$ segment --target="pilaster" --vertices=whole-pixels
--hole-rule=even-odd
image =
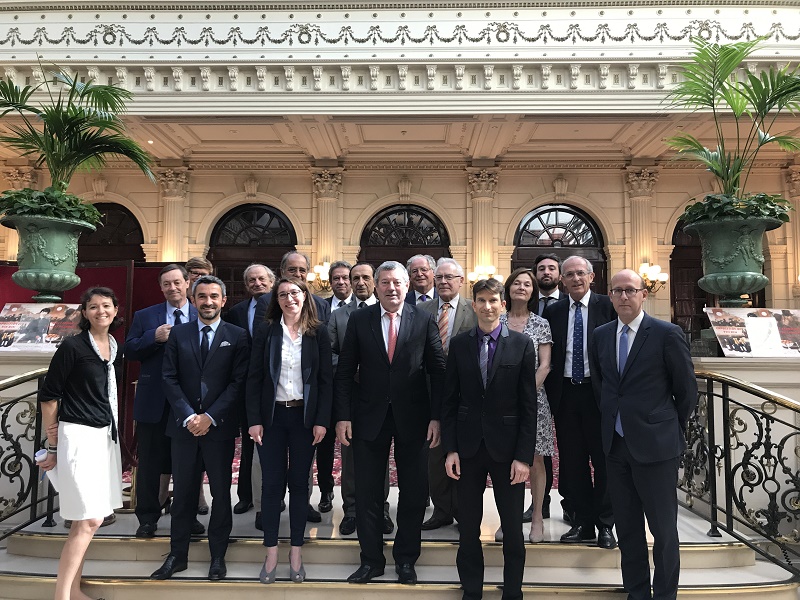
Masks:
[[[496,168],[470,168],[466,169],[468,174],[468,189],[472,202],[472,225],[473,263],[469,269],[473,269],[478,265],[495,265],[494,246],[494,200],[500,169]]]
[[[659,176],[659,168],[626,167],[626,187],[631,209],[630,252],[628,267],[638,271],[640,264],[644,262],[656,264],[657,260],[654,253],[653,242],[653,213],[652,209],[654,188]]]
[[[29,166],[17,166],[6,168],[2,170],[2,174],[12,189],[17,190],[28,188],[37,189],[38,175],[35,169]],[[12,261],[16,261],[19,241],[19,237],[16,229],[3,227],[0,228],[4,238],[4,247],[0,248],[0,255],[5,260]]]
[[[789,283],[791,290],[792,308],[800,308],[800,165],[795,166],[790,166],[786,171],[786,188],[788,197],[794,209],[789,226],[792,238],[790,246],[791,254],[789,265]]]
[[[163,228],[160,245],[161,251],[160,262],[183,262],[188,259],[188,245],[185,240],[186,234],[186,208],[188,204],[189,174],[187,167],[176,167],[163,170],[158,173],[161,195],[161,202],[163,210]]]
[[[340,259],[339,210],[339,201],[341,194],[342,175],[344,168],[326,168],[324,169],[312,169],[311,171],[317,215],[316,257],[311,257],[316,263],[331,262]]]

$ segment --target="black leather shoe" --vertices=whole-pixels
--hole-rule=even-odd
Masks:
[[[207,515],[209,512],[209,508],[207,505],[200,507],[198,507],[197,512],[198,515]]]
[[[528,523],[532,522],[533,505],[530,505],[527,510],[523,511],[522,522],[524,523]]]
[[[348,583],[365,584],[375,578],[384,575],[384,567],[375,567],[368,565],[362,565],[346,579]]]
[[[210,564],[208,576],[209,580],[213,581],[217,581],[221,580],[225,578],[227,574],[227,570],[226,565],[224,558],[212,558]]]
[[[423,530],[434,530],[446,526],[450,525],[454,522],[452,517],[445,517],[434,515],[427,520],[422,523],[421,528]]]
[[[595,538],[595,532],[594,527],[588,527],[581,525],[575,525],[568,532],[560,537],[561,542],[570,543],[577,543],[596,539]]]
[[[384,515],[384,520],[383,533],[388,535],[394,531],[395,525],[388,513]]]
[[[550,509],[549,504],[545,504],[547,505],[543,505],[542,511],[542,515],[543,519],[549,519],[550,517]]]
[[[339,526],[339,533],[342,535],[350,535],[354,533],[356,529],[356,521],[355,517],[351,516],[345,516],[342,520]]]
[[[417,575],[413,564],[406,563],[404,564],[399,564],[395,566],[395,570],[398,575],[398,583],[408,585],[415,585],[417,582]]]
[[[611,527],[605,526],[600,526],[597,537],[597,546],[604,549],[613,549],[617,546],[617,542],[615,537],[613,534]]]
[[[254,506],[252,502],[246,501],[239,501],[234,505],[233,510],[233,514],[241,514],[245,513],[250,510]]]
[[[205,534],[206,530],[202,523],[201,524],[196,518],[191,527],[191,535],[199,536]]]
[[[331,491],[322,495],[321,499],[318,506],[319,512],[324,513],[330,512],[332,510],[333,506],[332,502],[334,495]]]
[[[157,525],[153,523],[141,523],[137,529],[135,536],[138,538],[151,538],[155,537]]]
[[[308,505],[307,521],[313,523],[320,523],[322,520],[320,512],[314,509],[312,505]]]
[[[570,514],[566,512],[564,512],[562,516],[562,520],[566,523],[572,525],[572,518]]]
[[[262,515],[261,511],[257,511],[255,517],[255,521],[254,525],[257,530],[263,531],[262,519]]]
[[[187,569],[187,563],[185,559],[178,559],[176,556],[169,554],[161,567],[151,574],[150,578],[156,580],[165,580],[171,578],[174,573],[184,571]]]

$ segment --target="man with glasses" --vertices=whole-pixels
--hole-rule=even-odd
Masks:
[[[559,477],[559,491],[573,511],[570,530],[560,538],[562,542],[579,543],[596,539],[597,547],[612,549],[617,545],[612,530],[614,519],[607,490],[606,463],[600,436],[600,415],[592,385],[594,374],[590,367],[588,350],[596,328],[615,319],[616,314],[608,296],[594,293],[589,289],[594,277],[592,264],[582,256],[571,256],[563,262],[561,280],[567,292],[566,297],[544,309],[543,317],[549,321],[553,337],[551,371],[544,383],[555,419],[560,462]]]
[[[599,399],[603,448],[607,457],[609,489],[615,514],[617,518],[623,585],[631,600],[677,597],[680,564],[676,489],[679,459],[685,447],[685,433],[688,419],[695,409],[698,390],[689,348],[682,330],[675,325],[651,317],[641,309],[648,293],[641,276],[630,270],[623,270],[611,279],[611,296],[618,318],[596,330],[590,348],[594,388]],[[645,517],[653,537],[654,574],[651,589]]]
[[[464,270],[453,258],[440,258],[435,269],[435,288],[439,297],[419,304],[418,308],[433,315],[437,323],[444,353],[447,355],[451,339],[460,333],[474,329],[476,325],[476,316],[470,302],[460,296],[460,290],[464,282]],[[457,515],[457,497],[455,480],[448,476],[445,470],[446,454],[442,445],[429,449],[428,460],[428,471],[430,494],[434,508],[432,516],[422,523],[422,530],[432,530],[452,524]]]
[[[406,295],[405,302],[414,305],[420,304],[428,301],[436,297],[436,290],[434,286],[434,272],[436,265],[435,261],[432,256],[419,254],[411,257],[407,262],[406,267],[410,281],[410,289]]]

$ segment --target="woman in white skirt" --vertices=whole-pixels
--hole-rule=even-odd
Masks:
[[[38,464],[46,471],[56,468],[60,517],[73,521],[59,561],[55,600],[90,600],[79,588],[85,553],[92,538],[105,516],[122,506],[121,465],[117,425],[117,375],[121,372],[122,354],[110,332],[121,324],[118,314],[118,301],[111,288],[95,287],[86,291],[81,298],[80,334],[63,341],[53,357],[44,384],[39,393],[43,428],[47,432],[46,459]]]

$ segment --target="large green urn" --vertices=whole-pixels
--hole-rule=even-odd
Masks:
[[[61,301],[61,292],[77,287],[81,280],[75,273],[78,260],[78,239],[83,232],[96,230],[94,226],[84,221],[40,216],[15,215],[4,217],[0,224],[17,230],[19,237],[17,260],[19,268],[11,277],[18,286],[39,292],[32,298],[36,302],[48,303]]]
[[[770,280],[763,273],[764,258],[763,251],[763,236],[765,232],[780,227],[783,222],[772,218],[720,218],[712,220],[703,220],[694,222],[686,226],[683,230],[699,237],[701,243],[703,276],[698,282],[700,288],[719,297],[721,307],[740,307],[745,305],[748,300],[741,295],[751,294],[765,288]]]

